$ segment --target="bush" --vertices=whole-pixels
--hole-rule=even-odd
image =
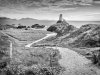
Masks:
[[[57,27],[53,26],[50,26],[47,30],[47,31],[54,32],[56,31]]]
[[[97,51],[93,51],[92,54],[92,63],[94,64],[98,64],[96,65],[100,66],[100,50],[95,50]]]
[[[46,49],[48,48],[38,48],[34,49],[34,51],[32,50],[33,51],[32,53],[30,49],[30,53],[28,50],[29,53],[22,52],[24,53],[19,56],[21,56],[20,60],[17,56],[15,57],[23,62],[20,62],[15,59],[12,59],[12,60],[8,66],[4,69],[3,68],[0,74],[1,75],[59,75],[60,72],[63,71],[63,66],[62,68],[58,62],[58,60],[62,57],[59,55],[59,51],[58,50],[54,50],[51,48]]]

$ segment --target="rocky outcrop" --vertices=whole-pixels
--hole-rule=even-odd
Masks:
[[[58,36],[62,36],[67,34],[71,32],[76,29],[73,25],[69,25],[69,23],[68,23],[63,19],[64,20],[59,19],[56,24],[50,26],[47,30],[48,31],[57,33]],[[60,17],[61,17],[61,16],[60,15]]]
[[[87,25],[82,25],[80,28],[75,30],[74,32],[70,33],[70,35],[66,38],[73,38],[77,37],[82,34],[88,31],[93,29],[94,28],[98,26],[95,24],[85,24]]]
[[[36,28],[36,29],[40,28],[44,28],[46,26],[44,25],[35,24],[30,27],[32,28]]]
[[[78,30],[72,33],[74,37],[72,37],[70,36],[70,38],[77,38],[73,42],[68,45],[74,46],[74,47],[100,47],[100,25],[95,25],[95,24],[88,24],[88,25],[84,25],[84,26],[80,27],[80,29],[79,29]],[[74,34],[75,32],[77,35]],[[77,32],[77,33],[76,32]],[[75,35],[75,36],[74,35]]]
[[[59,19],[56,24],[53,25],[48,28],[47,31],[49,31],[57,33],[58,38],[59,37],[63,37],[64,38],[60,38],[60,39],[62,43],[63,44],[68,45],[72,47],[100,47],[100,25],[94,24],[89,24],[83,25],[78,29],[76,28],[72,25],[71,25],[64,20]]]
[[[94,50],[89,52],[85,55],[87,59],[90,59],[94,65],[100,66],[100,49],[96,49],[98,50]]]

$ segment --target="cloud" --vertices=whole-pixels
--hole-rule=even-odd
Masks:
[[[75,5],[75,1],[74,2],[68,1],[67,0],[0,0],[0,7],[6,7],[6,6],[12,7],[13,5],[14,7],[20,7],[20,6],[27,7],[29,8],[30,7],[30,8],[42,8],[43,7],[53,6],[53,5],[60,6],[60,5],[65,5],[65,6],[62,6],[62,7],[65,7],[69,5]],[[80,5],[82,5],[82,3],[79,3]],[[88,5],[84,3],[83,5]],[[66,4],[66,5],[65,4]],[[89,5],[89,4],[88,4]]]
[[[86,15],[83,16],[94,17],[99,18],[100,16],[100,12],[95,12],[97,13],[90,13]]]
[[[100,9],[100,5],[98,4],[99,5],[94,4],[90,5],[92,4],[84,4],[86,3],[82,4],[81,3],[77,4],[77,2],[75,5],[75,0],[73,0],[74,2],[74,3],[70,1],[72,0],[67,1],[69,0],[0,0],[0,14],[1,16],[5,16],[15,18],[31,17],[34,18],[34,17],[36,18],[43,19],[41,18],[46,19],[55,19],[57,18],[58,20],[58,15],[61,13],[65,15],[65,17],[67,17],[71,19],[80,19],[80,16],[77,15],[83,15],[82,17],[84,17],[84,16],[86,17],[85,15],[89,16],[89,15],[93,15],[92,13],[93,11],[93,13],[98,14],[97,12],[100,12],[99,9]],[[88,12],[91,12],[91,13],[88,14]]]
[[[58,7],[58,5],[60,9],[60,7],[63,8],[67,8],[74,7],[87,6],[91,5],[92,4],[83,3],[79,2],[81,3],[77,2],[77,0],[72,0],[74,1],[70,0],[0,0],[0,7],[5,7],[10,8],[11,7],[20,8],[21,7],[23,9],[33,9],[37,8],[35,9],[40,8],[44,8],[48,7],[46,8],[54,6],[52,7]]]

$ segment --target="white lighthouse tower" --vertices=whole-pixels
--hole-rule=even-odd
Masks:
[[[62,14],[60,14],[59,19],[57,22],[57,23],[61,23],[63,21]]]

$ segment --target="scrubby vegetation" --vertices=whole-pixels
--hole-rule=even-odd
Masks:
[[[83,26],[78,30],[77,29],[78,33],[80,30],[81,32],[83,28],[84,30],[84,31],[76,36],[77,39],[75,40],[70,44],[69,45],[76,47],[87,47],[91,48],[96,47],[100,47],[100,34],[99,36],[100,32],[100,26],[98,25],[90,25],[92,24]],[[75,36],[74,38],[70,36],[70,38],[73,38],[74,40]],[[73,35],[74,35],[74,34],[73,33]]]
[[[19,30],[15,29],[8,29],[10,30],[6,30],[5,33],[6,33],[11,36],[12,36],[17,39],[21,41],[34,41],[39,39],[45,36],[47,35],[45,34],[51,33],[46,31],[40,30],[33,30],[31,29],[27,31],[23,29]]]
[[[100,67],[100,50],[95,50],[93,51],[92,51],[86,54],[86,57],[92,61],[92,63],[98,67]]]
[[[27,51],[27,50],[22,53],[21,52],[21,56],[18,52],[16,54],[16,51],[15,51],[13,59],[11,60],[9,65],[4,69],[2,71],[0,75],[10,75],[8,74],[13,75],[58,75],[65,70],[64,69],[64,68],[60,66],[59,62],[58,61],[61,57],[58,50],[54,50],[50,48],[46,49],[48,48],[34,48],[33,50]]]
[[[6,36],[5,36],[2,34],[0,34],[0,56],[1,56],[0,58],[3,60],[0,60],[0,75],[58,75],[65,70],[64,69],[61,65],[60,65],[58,61],[62,58],[61,57],[58,50],[55,50],[51,48],[40,47],[38,48],[26,48],[23,46],[19,46],[20,39],[18,43],[17,41],[19,40],[16,41],[16,38],[12,37],[13,36],[12,33],[8,30],[4,31],[4,33],[8,35],[8,36],[12,38],[9,38],[13,40],[10,41],[15,42],[19,45],[17,45],[13,43],[13,54],[12,59],[10,59],[9,50],[10,52],[9,48],[10,50],[10,42],[8,40],[10,39]],[[7,34],[11,34],[12,36],[11,36]],[[25,33],[27,33],[26,30]],[[35,33],[35,32],[36,31],[32,32]],[[39,32],[38,30],[37,34]],[[42,36],[44,34],[43,32]],[[15,32],[17,31],[12,31]],[[28,33],[29,35],[29,32]],[[6,54],[7,53],[9,54]]]
[[[46,26],[44,25],[35,24],[30,27],[32,28],[36,28],[36,29],[40,28],[44,28]]]
[[[6,69],[6,67],[9,63],[10,62],[9,51],[10,51],[9,48],[10,44],[9,39],[8,37],[1,33],[0,34],[0,71],[2,71],[5,67]],[[0,75],[1,75],[1,74],[0,73]]]
[[[7,25],[9,24],[4,25],[0,24],[0,30],[5,30],[11,28],[15,28],[13,29],[17,28],[13,25]]]

